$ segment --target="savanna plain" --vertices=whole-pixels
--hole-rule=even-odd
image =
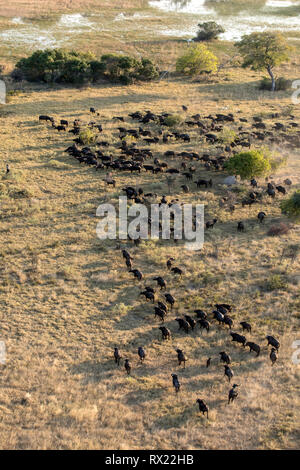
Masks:
[[[270,131],[276,122],[280,122],[296,135],[299,129],[287,127],[291,121],[300,124],[300,104],[292,103],[290,90],[272,92],[259,89],[262,72],[241,68],[233,40],[216,40],[208,44],[222,65],[215,74],[199,78],[184,77],[175,71],[176,58],[192,46],[175,33],[160,35],[155,28],[175,30],[195,19],[188,13],[158,11],[143,1],[10,1],[0,0],[0,34],[14,27],[18,38],[18,25],[11,26],[11,20],[18,17],[44,30],[53,26],[62,15],[89,14],[91,18],[100,18],[103,29],[80,30],[77,34],[70,34],[64,47],[101,54],[115,52],[151,58],[165,74],[153,81],[125,85],[102,82],[77,86],[16,81],[9,75],[17,61],[43,46],[42,42],[12,41],[13,33],[0,46],[0,62],[7,87],[7,103],[0,106],[0,341],[5,342],[6,360],[0,366],[0,449],[296,449],[299,445],[299,366],[293,358],[293,343],[299,339],[300,285],[299,257],[295,247],[299,246],[300,225],[281,212],[281,201],[300,188],[299,150],[282,142],[268,143],[269,150],[285,160],[267,180],[279,186],[290,180],[286,195],[267,196],[265,178],[258,178],[258,185],[265,191],[258,203],[243,206],[242,201],[252,189],[248,180],[231,187],[225,185],[226,171],[205,166],[202,160],[187,161],[187,166],[195,167],[194,182],[187,181],[183,173],[181,152],[194,152],[219,157],[221,149],[206,140],[197,128],[187,126],[185,122],[198,113],[205,124],[209,115],[233,113],[236,121],[224,124],[223,142],[242,125],[245,131],[252,131],[253,117],[260,117]],[[96,233],[96,209],[102,202],[116,204],[127,185],[161,197],[205,205],[205,220],[219,219],[213,228],[206,230],[203,249],[195,252],[185,249],[182,242],[155,240],[143,241],[137,246],[130,241],[99,240]],[[155,157],[181,172],[171,178],[165,173],[112,171],[115,188],[104,181],[108,171],[80,163],[64,150],[73,144],[74,134],[56,131],[49,123],[39,122],[39,114],[72,122],[78,118],[86,126],[92,119],[104,127],[99,139],[110,143],[106,153],[114,158],[120,155],[118,126],[137,130],[140,124],[128,117],[129,113],[149,111],[156,114],[167,113],[182,117],[179,130],[190,135],[190,143],[172,139],[148,145],[153,155],[146,163],[152,165]],[[155,287],[157,300],[164,301],[164,294],[152,279],[161,275],[167,283],[167,291],[177,299],[174,308],[169,310],[164,325],[171,330],[172,340],[163,342],[152,303],[139,295],[145,285]],[[229,328],[211,319],[214,305],[224,303],[232,305],[233,330],[261,346],[260,357],[230,340]],[[289,42],[293,47],[290,61],[279,66],[275,73],[291,80],[300,79],[299,32],[295,31]],[[175,318],[187,314],[195,317],[194,309],[202,309],[208,314],[211,330],[201,333],[198,326],[188,334],[178,328]],[[279,338],[280,346],[277,363],[272,366],[266,339],[267,334]],[[133,259],[133,266],[143,273],[144,279],[139,283],[127,269],[121,249],[128,249]],[[223,350],[231,355],[234,378],[229,385],[219,354]],[[184,272],[182,276],[174,276],[165,263],[171,256]],[[233,382],[239,384],[239,397],[228,406],[228,392]],[[199,397],[209,405],[209,418],[200,414],[196,402]],[[120,20],[120,14],[134,17],[149,31]],[[176,348],[184,350],[187,360],[185,369],[177,363]],[[171,373],[177,373],[181,383],[180,393],[176,394],[172,386]],[[195,181],[200,178],[213,181],[213,187],[197,188]],[[113,352],[117,345],[123,357],[119,367],[114,363]],[[156,135],[160,129],[157,122],[151,122],[143,127]],[[252,323],[252,333],[242,333],[240,321]],[[139,345],[146,349],[146,361],[140,363],[137,353]],[[128,376],[123,364],[124,357],[130,360],[132,371]],[[281,224],[287,230],[276,235],[271,230]],[[264,222],[260,224],[256,214],[261,211],[267,213]],[[244,222],[245,231],[237,232],[237,222]],[[145,149],[146,143],[138,138],[137,146]],[[60,42],[62,33],[57,31],[52,36]],[[252,148],[266,145],[256,140]],[[124,117],[124,122],[113,120],[115,116]],[[171,149],[176,156],[164,156]],[[92,106],[100,115],[90,114]],[[205,367],[210,356],[212,365]]]

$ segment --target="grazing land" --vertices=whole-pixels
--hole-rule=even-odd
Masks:
[[[296,449],[299,445],[299,366],[292,361],[294,341],[299,340],[300,284],[299,257],[294,260],[286,256],[287,249],[299,245],[300,226],[281,213],[280,203],[286,197],[277,192],[274,200],[265,194],[266,182],[264,178],[257,180],[265,195],[258,203],[243,207],[241,202],[251,189],[249,182],[239,182],[237,189],[223,185],[227,172],[205,167],[202,161],[186,162],[195,167],[195,176],[214,181],[212,188],[197,189],[195,182],[187,182],[182,173],[180,151],[219,156],[218,146],[209,144],[197,130],[184,124],[190,116],[199,113],[205,122],[208,115],[233,113],[236,121],[223,126],[237,133],[241,118],[247,119],[243,130],[251,130],[254,116],[260,116],[270,131],[276,121],[288,126],[291,121],[300,124],[300,105],[292,104],[290,90],[273,93],[257,90],[261,73],[242,69],[235,63],[228,64],[215,76],[199,80],[179,77],[174,72],[176,57],[188,47],[180,38],[138,41],[130,32],[124,51],[146,53],[170,74],[152,83],[123,86],[104,83],[79,87],[18,83],[8,78],[8,103],[0,108],[1,173],[0,178],[0,339],[6,345],[6,363],[0,366],[0,449]],[[127,114],[149,110],[156,114],[167,113],[179,115],[184,119],[179,129],[191,135],[191,142],[185,143],[174,139],[149,146],[154,156],[181,171],[169,185],[165,173],[114,171],[115,188],[104,183],[106,171],[81,163],[63,151],[73,143],[74,136],[67,132],[58,133],[50,124],[39,122],[38,117],[44,114],[71,122],[78,118],[87,125],[92,119],[103,125],[101,139],[109,143],[109,154],[119,156],[119,126],[138,129],[139,124]],[[180,201],[205,204],[205,220],[219,219],[213,230],[206,230],[202,251],[192,252],[171,241],[142,241],[139,246],[114,240],[100,241],[96,234],[96,209],[102,202],[116,203],[125,186],[142,187],[144,191]],[[167,291],[177,299],[174,309],[169,311],[165,321],[172,334],[172,341],[162,341],[153,305],[139,295],[145,284],[155,287],[157,300],[165,299],[152,280],[156,275],[166,279]],[[287,160],[268,180],[281,185],[289,177],[288,195],[300,188],[299,148],[291,148],[283,141],[268,145],[272,151]],[[108,15],[110,1],[79,1],[49,2],[24,2],[22,16],[46,15],[51,8],[57,14],[67,11],[96,10],[99,4]],[[233,329],[261,346],[259,357],[231,341],[228,328],[211,319],[214,304],[232,304]],[[195,318],[194,309],[203,309],[209,316],[211,331],[201,333],[198,327],[188,334],[179,330],[175,318],[187,313]],[[227,405],[229,385],[219,358],[219,351],[227,351],[231,357],[235,383],[239,384],[239,396],[233,404]],[[299,78],[300,55],[294,49],[291,62],[279,68],[278,75],[294,80]],[[126,270],[121,248],[127,248],[145,277],[140,283]],[[91,43],[76,47],[103,53],[118,48],[112,37],[102,46],[97,35]],[[226,41],[215,41],[210,48],[224,61],[233,54],[234,45]],[[0,0],[1,21],[19,14],[20,1],[5,3]],[[128,377],[122,363],[119,368],[113,363],[114,346],[119,346],[123,359],[128,356],[133,368]],[[280,347],[276,364],[272,367],[266,334],[279,339]],[[184,271],[183,277],[172,276],[165,264],[171,256]],[[114,7],[129,11],[143,7],[143,1],[114,2]],[[210,406],[209,419],[199,414],[196,401],[200,397]],[[25,52],[19,49],[12,61],[5,48],[2,58],[9,69]],[[289,227],[288,233],[272,237],[267,233],[281,222]],[[184,350],[187,360],[185,369],[177,363],[176,348]],[[171,373],[179,374],[181,391],[176,395],[172,386]],[[241,333],[240,321],[252,323],[252,333]],[[142,345],[148,355],[141,365],[136,351]],[[160,129],[156,122],[144,126],[155,135]],[[228,198],[236,207],[232,213],[222,198]],[[243,234],[236,231],[240,220],[246,225]],[[267,215],[261,224],[256,216],[262,210]],[[165,158],[164,152],[174,150],[177,156]],[[88,112],[92,106],[100,113],[96,117]],[[113,120],[114,116],[124,116],[124,124]],[[289,129],[287,133],[296,135],[300,128]],[[205,362],[210,356],[213,361],[208,369]],[[253,148],[265,145],[255,140]],[[185,183],[189,187],[187,193],[181,190]],[[137,146],[146,147],[140,139]],[[6,162],[11,172],[5,173]]]

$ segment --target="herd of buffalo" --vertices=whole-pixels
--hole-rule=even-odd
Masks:
[[[238,114],[220,114],[204,116],[197,114],[185,118],[181,124],[173,127],[168,126],[169,113],[156,114],[150,111],[130,113],[128,117],[116,116],[112,117],[112,123],[117,122],[118,127],[110,127],[112,135],[110,140],[101,140],[104,124],[99,122],[100,113],[94,108],[89,108],[93,119],[86,125],[76,118],[72,123],[63,118],[57,123],[51,116],[43,115],[39,117],[39,121],[46,121],[57,131],[71,134],[73,143],[64,151],[80,163],[92,166],[98,171],[104,172],[102,179],[106,185],[117,188],[118,174],[125,172],[132,174],[149,173],[157,180],[164,178],[163,183],[169,178],[173,185],[179,181],[180,192],[191,193],[203,187],[209,192],[215,185],[215,175],[222,176],[225,162],[235,153],[254,148],[263,142],[268,145],[281,146],[288,150],[292,151],[300,147],[300,131],[293,115],[285,116],[284,122],[280,122],[280,114],[275,114],[268,116],[268,125],[261,117],[257,116],[247,119]],[[257,358],[261,353],[261,346],[248,338],[253,334],[253,327],[246,319],[236,325],[231,314],[234,310],[234,306],[223,303],[212,305],[210,312],[195,308],[194,313],[174,317],[170,325],[178,325],[178,331],[172,330],[163,324],[170,315],[177,300],[168,292],[169,286],[164,274],[146,280],[144,275],[134,264],[134,258],[125,247],[121,252],[128,271],[142,287],[140,295],[147,302],[152,302],[154,315],[161,323],[160,330],[162,341],[172,340],[173,335],[196,334],[197,329],[208,334],[212,328],[222,329],[228,328],[230,341],[255,353]],[[254,178],[249,182],[247,195],[243,194],[242,199],[230,196],[228,190],[219,201],[219,205],[232,214],[239,203],[242,207],[260,203],[257,218],[259,223],[263,222],[268,212],[261,207],[267,197],[273,199],[287,193],[292,181],[287,179],[278,184],[268,178],[262,185]],[[161,204],[170,204],[179,200],[138,187],[134,184],[121,189],[133,203],[144,203],[157,201]],[[234,377],[231,358],[227,351],[220,351],[216,361],[224,364],[224,375],[230,383]],[[280,343],[273,335],[266,336],[267,346],[272,346],[269,356],[272,366],[277,362]],[[184,276],[184,269],[175,265],[176,260],[170,257],[166,262],[166,272],[176,276]],[[235,139],[229,144],[225,144],[220,137],[225,126],[235,127]],[[88,129],[97,137],[93,144],[88,144],[82,140],[82,129]],[[234,383],[228,392],[228,404],[237,399],[239,384]],[[175,349],[179,365],[185,368],[188,358],[182,349]],[[208,417],[209,407],[205,401],[199,398],[197,402],[200,412]],[[171,373],[172,383],[176,393],[180,392],[181,386],[178,374]],[[147,361],[147,353],[144,347],[140,346],[137,352],[141,364]],[[114,361],[119,367],[122,357],[120,348],[114,347]],[[206,229],[211,230],[218,222],[218,216],[206,221]],[[124,366],[128,376],[132,371],[132,365],[128,358],[124,356]],[[243,232],[246,228],[244,222],[238,221],[237,232]],[[201,142],[213,152],[200,153]],[[214,358],[208,357],[203,365],[209,369]],[[177,151],[171,147],[180,143],[185,150]],[[210,176],[203,179],[203,170]],[[191,150],[194,141],[197,151]],[[188,113],[187,107],[183,106],[183,112]],[[140,240],[134,240],[137,247]],[[159,151],[155,150],[159,144]],[[162,151],[163,146],[168,147]]]

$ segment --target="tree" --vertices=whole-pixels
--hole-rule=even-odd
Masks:
[[[199,30],[197,34],[197,37],[193,40],[196,41],[203,41],[208,40],[217,39],[219,35],[225,32],[224,28],[220,25],[213,21],[208,21],[210,22],[206,22],[198,24]]]
[[[300,190],[297,190],[287,199],[282,202],[280,207],[281,207],[282,212],[292,218],[296,218],[296,219],[300,218]]]
[[[137,80],[144,81],[150,81],[159,77],[158,67],[149,59],[143,58],[139,60],[133,57],[113,54],[106,54],[101,57],[100,61],[95,61],[91,63],[92,71],[92,75],[94,82],[99,78],[105,78],[113,82],[120,82],[124,84],[130,84]]]
[[[13,73],[13,77],[17,78],[20,76],[30,81],[43,81],[49,83],[80,83],[92,81],[96,82],[100,78],[125,84],[131,83],[137,80],[144,81],[149,81],[159,76],[158,70],[154,63],[149,59],[143,58],[140,60],[130,56],[108,54],[102,55],[99,61],[91,52],[85,53],[74,51],[68,51],[60,49],[47,50],[40,50],[33,53],[30,57],[21,59],[16,65],[16,68]]]
[[[194,76],[198,74],[208,73],[212,73],[217,71],[218,63],[218,58],[203,44],[198,44],[198,45],[190,47],[186,53],[182,56],[178,58],[176,65],[176,71],[190,76]]]
[[[230,174],[239,175],[243,180],[263,176],[267,174],[271,171],[271,164],[269,158],[265,155],[263,151],[257,150],[253,150],[246,152],[242,152],[233,156],[226,162],[225,167]]]
[[[271,78],[272,84],[271,90],[275,92],[276,86],[276,81],[273,69],[285,61],[289,61],[289,51],[291,50],[282,34],[277,32],[257,32],[243,36],[242,40],[235,44],[244,59],[243,68],[251,67],[255,71],[265,70],[266,69]]]
[[[90,77],[90,62],[95,59],[94,55],[90,53],[84,53],[73,51],[68,51],[61,49],[47,49],[34,52],[30,57],[21,59],[16,65],[16,70],[21,72],[27,80],[31,81],[58,82],[65,82],[69,83],[82,82]]]

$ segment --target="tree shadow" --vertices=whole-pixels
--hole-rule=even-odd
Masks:
[[[281,91],[274,93],[270,91],[259,90],[260,79],[255,81],[238,83],[221,83],[203,84],[199,85],[199,91],[202,93],[208,93],[207,99],[212,99],[212,94],[214,99],[230,100],[249,101],[258,101],[267,99],[270,100],[278,101],[278,99],[286,98],[290,96],[290,91]]]
[[[143,404],[144,402],[148,402],[152,400],[161,399],[163,396],[165,392],[165,388],[155,387],[155,386],[149,389],[141,389],[134,391],[132,391],[125,395],[124,399],[129,405],[138,404],[136,405]]]

